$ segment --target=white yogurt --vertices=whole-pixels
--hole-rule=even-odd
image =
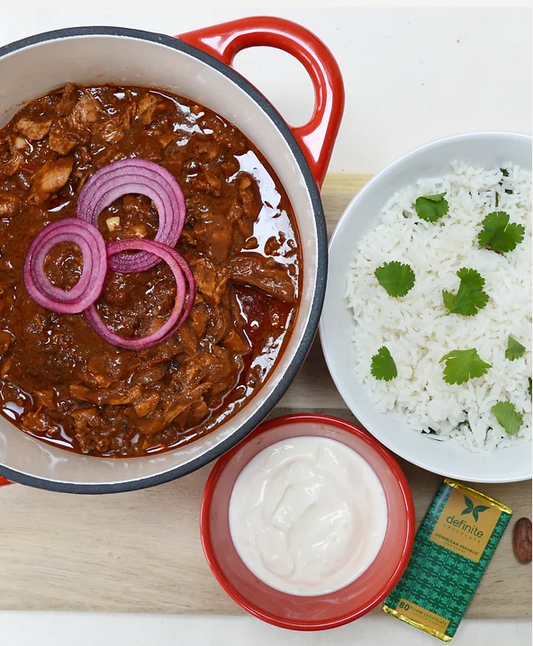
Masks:
[[[232,540],[241,559],[253,574],[272,588],[297,596],[315,596],[329,593],[342,588],[355,580],[370,566],[381,548],[387,527],[387,506],[383,488],[373,469],[358,453],[338,441],[315,436],[303,436],[289,439],[269,446],[254,457],[245,467],[236,481],[230,498],[229,521]]]

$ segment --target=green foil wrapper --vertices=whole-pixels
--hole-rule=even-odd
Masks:
[[[410,561],[400,581],[387,598],[383,607],[384,611],[445,641],[449,641],[453,638],[512,515],[512,510],[501,503],[460,483],[446,479],[439,488],[416,536]]]

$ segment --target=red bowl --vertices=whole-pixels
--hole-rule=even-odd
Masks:
[[[307,631],[329,629],[348,623],[363,615],[383,601],[399,580],[408,563],[414,539],[414,507],[408,483],[396,460],[367,432],[344,420],[324,415],[298,414],[276,418],[262,424],[243,441],[219,459],[208,478],[202,501],[200,517],[200,530],[202,543],[207,562],[221,586],[232,599],[246,611],[264,621],[282,628]],[[251,573],[239,556],[232,542],[229,525],[229,503],[234,484],[241,471],[254,456],[268,446],[288,438],[312,435],[321,436],[342,442],[365,458],[377,475],[385,493],[388,511],[388,524],[382,547],[372,564],[360,577],[344,588],[327,595],[308,597],[290,595],[271,588]]]

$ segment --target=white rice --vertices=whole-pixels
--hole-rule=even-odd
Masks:
[[[346,296],[356,324],[353,337],[356,374],[380,412],[395,410],[401,414],[411,429],[420,432],[434,432],[479,452],[531,440],[531,399],[528,389],[531,372],[531,203],[532,195],[531,174],[512,164],[504,165],[510,176],[504,177],[500,169],[472,168],[458,161],[452,165],[451,173],[445,177],[423,179],[393,195],[380,214],[380,222],[361,242],[349,273]],[[490,296],[487,305],[474,316],[447,315],[442,296],[443,288],[456,294],[459,284],[456,272],[462,267],[475,268],[485,279],[484,291]],[[524,240],[512,252],[501,254],[479,248],[477,237],[483,217],[495,210],[508,212],[511,222],[522,224],[526,230]],[[462,385],[448,385],[443,379],[442,356],[453,350],[476,348],[481,358],[492,366],[484,377],[471,379]],[[376,268],[389,260],[409,263],[416,275],[415,285],[404,298],[391,298],[373,275]],[[416,197],[444,192],[450,211],[435,223],[421,221],[414,208]],[[523,415],[523,424],[517,436],[509,437],[492,414],[491,407],[503,399],[512,402]],[[398,376],[389,382],[375,379],[370,372],[371,358],[383,344],[387,346],[397,366]],[[504,355],[510,334],[527,348],[522,358],[510,362]],[[500,202],[496,208],[496,188]]]

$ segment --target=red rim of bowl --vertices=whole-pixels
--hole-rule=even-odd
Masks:
[[[202,499],[200,513],[200,537],[206,560],[217,581],[230,598],[248,613],[265,622],[281,628],[303,631],[325,630],[348,624],[371,610],[387,597],[401,577],[409,561],[414,541],[415,516],[414,505],[408,482],[398,463],[384,447],[366,431],[355,425],[342,419],[327,415],[302,413],[283,416],[262,423],[248,436],[217,461],[207,480]],[[233,586],[221,569],[215,556],[210,539],[210,522],[209,517],[212,495],[220,476],[228,463],[244,444],[280,425],[292,424],[301,422],[324,423],[332,425],[355,435],[371,446],[387,463],[399,484],[405,507],[407,524],[407,528],[400,560],[387,585],[383,588],[365,605],[338,618],[325,621],[309,622],[281,620],[266,613],[256,606],[248,602]]]

